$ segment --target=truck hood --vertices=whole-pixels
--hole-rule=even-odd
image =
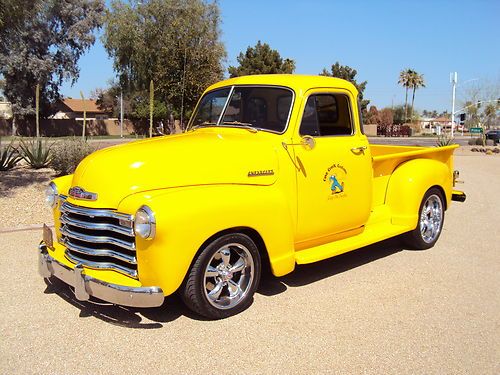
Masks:
[[[277,180],[278,164],[276,145],[279,145],[278,136],[264,132],[254,133],[241,129],[222,129],[206,128],[178,135],[162,137],[115,146],[95,152],[84,159],[77,168],[73,177],[71,187],[78,187],[88,192],[96,193],[98,198],[94,201],[81,200],[69,197],[73,203],[90,207],[117,208],[121,200],[130,194],[159,189],[198,185],[221,184],[240,184],[271,185]]]

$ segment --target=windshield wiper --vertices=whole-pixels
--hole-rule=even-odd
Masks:
[[[195,129],[207,126],[215,126],[218,124],[211,122],[206,122],[206,123],[195,125],[190,127],[189,130],[195,130]]]
[[[241,122],[237,121],[226,121],[221,124],[223,125],[234,125],[249,130],[250,132],[257,133],[258,131],[258,129],[254,128],[252,124],[250,123]]]

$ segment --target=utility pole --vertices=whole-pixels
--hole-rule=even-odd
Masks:
[[[149,133],[149,137],[152,138],[153,136],[153,121],[154,101],[154,84],[152,78],[150,81],[150,118]]]
[[[39,115],[39,95],[40,87],[39,83],[37,83],[36,88],[35,98],[36,114],[36,134],[37,140],[40,136]]]
[[[83,113],[83,118],[82,137],[82,141],[85,142],[86,126],[86,109],[85,100],[84,96],[83,91],[80,91],[81,99],[82,99]]]
[[[454,135],[455,117],[455,98],[456,86],[458,77],[457,72],[455,72],[450,74],[450,80],[452,84],[452,110],[451,114],[452,118],[451,129],[451,137],[455,136]]]
[[[185,47],[183,70],[182,79],[182,91],[181,102],[181,106],[180,123],[181,131],[184,131],[183,123],[184,119],[183,117],[184,113],[184,98],[185,82],[186,68],[186,64],[187,48]]]
[[[123,94],[121,90],[120,97],[120,138],[123,138]]]

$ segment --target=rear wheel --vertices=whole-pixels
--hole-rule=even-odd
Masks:
[[[199,314],[211,319],[219,319],[234,315],[246,309],[251,303],[260,280],[261,268],[261,261],[259,251],[252,239],[244,234],[237,233],[222,236],[208,244],[197,257],[187,276],[181,291],[182,298],[188,307]]]
[[[440,190],[436,188],[432,188],[427,191],[422,200],[419,211],[419,219],[417,227],[413,231],[406,233],[403,237],[405,243],[410,247],[414,249],[421,250],[433,247],[440,235],[444,221],[444,201],[443,196]]]

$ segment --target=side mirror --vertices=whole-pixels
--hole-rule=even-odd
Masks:
[[[306,135],[302,137],[301,143],[304,147],[304,148],[308,150],[312,150],[315,146],[315,140],[312,136],[308,135]]]

